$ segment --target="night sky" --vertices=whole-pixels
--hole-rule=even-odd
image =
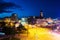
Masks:
[[[2,0],[5,2],[10,2],[15,4],[21,6],[21,8],[15,8],[11,9],[13,8],[9,9],[5,9],[8,10],[14,11],[9,13],[4,13],[0,14],[0,17],[10,16],[12,13],[17,13],[19,18],[23,17],[32,16],[39,16],[40,14],[40,10],[43,10],[45,18],[46,17],[50,17],[55,18],[60,17],[60,0]]]

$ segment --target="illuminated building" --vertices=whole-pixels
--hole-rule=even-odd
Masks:
[[[45,20],[49,23],[53,23],[54,21],[52,20],[54,19],[48,18]]]
[[[14,25],[14,21],[13,23],[10,17],[5,17],[3,21],[5,24],[4,26],[9,27],[13,27]]]
[[[43,19],[44,18],[43,15],[43,11],[41,9],[40,14],[41,15],[34,17],[37,19]]]
[[[7,23],[11,21],[10,18],[11,17],[5,17],[4,19],[4,23],[5,22]]]
[[[27,18],[21,18],[21,23],[23,26],[26,22],[27,24]]]
[[[43,11],[41,9],[40,14],[40,19],[41,19],[45,18],[43,16]]]

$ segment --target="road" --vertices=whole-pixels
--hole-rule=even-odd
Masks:
[[[60,34],[52,31],[50,29],[44,28],[31,28],[26,31],[28,32],[21,34],[15,36],[19,38],[22,40],[60,40]]]

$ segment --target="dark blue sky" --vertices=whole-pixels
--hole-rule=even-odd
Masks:
[[[39,16],[40,14],[40,10],[42,9],[44,13],[44,16],[47,17],[52,17],[53,18],[60,17],[60,0],[3,0],[6,2],[12,2],[22,7],[23,10],[18,9],[14,8],[16,9],[9,9],[13,11],[12,13],[6,13],[0,14],[0,17],[4,16],[3,17],[5,16],[9,16],[13,13],[17,13],[18,15],[18,17],[29,16]]]

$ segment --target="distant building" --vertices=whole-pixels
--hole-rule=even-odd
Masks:
[[[35,17],[37,19],[43,19],[44,18],[42,9],[40,12],[40,15]]]
[[[35,16],[31,16],[26,20],[28,20],[28,24],[35,24],[36,20]]]
[[[4,17],[4,20],[2,21],[6,22],[10,22],[10,20],[11,22],[10,17]]]
[[[45,18],[43,16],[43,11],[41,9],[40,14],[40,19],[41,19]]]
[[[16,21],[18,21],[18,15],[15,13],[13,13],[11,17],[11,20]]]

